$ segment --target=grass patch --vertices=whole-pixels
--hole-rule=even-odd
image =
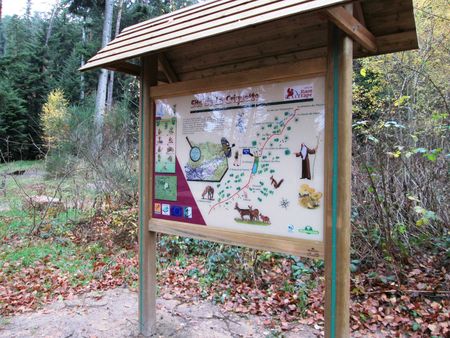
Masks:
[[[261,221],[256,220],[250,221],[252,220],[243,220],[239,218],[235,218],[234,220],[238,223],[244,224],[248,224],[262,226],[267,226],[271,225],[269,223],[265,223]]]
[[[0,163],[0,174],[7,174],[16,171],[24,170],[37,169],[43,170],[44,166],[44,161],[38,161],[34,160],[32,161],[19,161],[4,163]]]

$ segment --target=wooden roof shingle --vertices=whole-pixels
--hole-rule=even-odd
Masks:
[[[298,53],[309,51],[310,57],[323,56],[323,49],[326,45],[327,18],[323,11],[329,8],[340,6],[353,1],[349,0],[210,0],[125,28],[120,34],[86,63],[80,70],[102,67],[120,70],[125,61],[150,53],[163,52],[176,71],[182,73],[181,80],[206,76],[201,71],[214,75],[212,69],[226,67],[231,64],[253,60],[264,64],[271,61],[263,59],[276,57],[281,60],[292,58],[299,59]],[[358,8],[359,19],[363,21],[375,40],[383,42],[383,46],[377,50],[355,49],[355,56],[364,56],[409,49],[417,47],[417,41],[412,4],[412,0],[363,0]],[[123,71],[136,75],[138,68],[127,63]],[[204,50],[204,53],[198,52],[196,58],[191,57],[197,50]],[[293,52],[298,55],[289,57]]]

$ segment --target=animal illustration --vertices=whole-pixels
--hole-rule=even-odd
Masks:
[[[161,130],[162,129],[158,128],[157,135],[161,134]]]
[[[267,216],[263,216],[265,215],[261,214],[259,215],[261,220],[263,223],[270,224],[270,218]]]
[[[172,144],[173,142],[173,138],[171,137],[169,137],[169,139],[168,143]]]
[[[214,198],[214,188],[212,186],[208,185],[209,186],[206,186],[202,194],[202,199],[206,199],[205,198],[206,195],[208,200],[213,200]]]
[[[161,152],[162,150],[161,146],[158,146],[158,152]]]
[[[273,176],[270,177],[271,183],[275,189],[278,189],[281,185],[283,183],[284,179],[281,179],[281,180],[277,182],[273,177]]]
[[[248,209],[243,209],[239,208],[238,203],[236,203],[234,209],[238,211],[240,213],[241,219],[242,220],[244,220],[244,216],[248,216],[250,220],[252,220],[252,216],[250,210]]]
[[[158,143],[161,144],[163,143],[163,139],[162,141],[161,136],[158,136]]]
[[[248,205],[248,206],[250,213],[250,219],[252,222],[255,218],[255,220],[259,220],[259,218],[260,214],[258,209],[252,209],[252,206]]]
[[[166,154],[167,153],[168,154],[174,152],[174,148],[170,146],[167,148]]]
[[[173,161],[172,155],[171,154],[168,158],[168,161],[171,162]]]
[[[294,89],[290,88],[288,88],[287,91],[286,99],[289,99],[294,97]]]

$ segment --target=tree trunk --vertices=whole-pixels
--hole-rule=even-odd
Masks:
[[[85,81],[84,72],[80,72],[80,101],[83,101],[85,97]],[[83,50],[86,44],[86,33],[84,23],[85,25],[85,17],[83,17],[82,30],[82,42]],[[84,56],[82,53],[80,57],[81,58],[80,63],[80,64],[82,68],[85,64],[85,61]]]
[[[112,108],[113,100],[114,75],[114,71],[110,71],[109,81],[108,82],[107,99],[106,106],[109,111]],[[123,4],[123,0],[119,0],[119,2],[117,16],[115,29],[114,36],[115,37],[119,34],[122,12]]]
[[[3,56],[4,54],[4,45],[3,36],[2,19],[2,0],[0,0],[0,56]]]
[[[29,18],[30,20],[31,14],[32,1],[31,0],[27,0],[26,5],[26,9],[25,16],[28,20]]]
[[[99,150],[102,144],[102,134],[104,114],[105,110],[107,87],[108,71],[102,68],[99,77],[96,100],[95,115],[96,143],[95,147]],[[105,14],[103,27],[102,42],[102,48],[106,46],[111,39],[112,22],[114,1],[112,0],[105,0]]]
[[[58,2],[54,7],[51,14],[45,40],[45,47],[48,47],[49,40],[51,36],[53,28],[54,22],[54,20],[58,13],[60,6],[60,5]]]

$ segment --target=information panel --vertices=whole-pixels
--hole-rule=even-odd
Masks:
[[[278,83],[157,100],[156,107],[155,125],[153,218],[189,223],[231,230],[322,241],[324,225],[324,133],[325,127],[324,76],[310,79]]]

